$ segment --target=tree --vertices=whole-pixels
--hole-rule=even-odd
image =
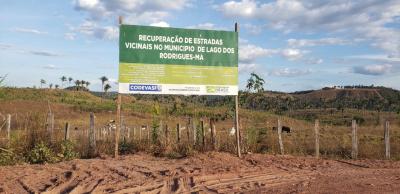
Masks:
[[[87,81],[85,83],[87,89],[88,87],[90,84],[91,83]]]
[[[71,77],[68,78],[69,84],[70,85],[73,80],[73,78]]]
[[[46,85],[46,81],[43,79],[40,80],[41,88],[42,88],[45,83]]]
[[[258,92],[256,93],[264,91],[264,85],[265,81],[258,75],[253,72],[253,74],[252,72],[249,79],[248,79],[246,87],[249,92],[251,91]]]
[[[103,87],[105,93],[107,93],[110,88],[111,90],[111,85],[109,85],[108,83],[104,85],[104,89]]]
[[[66,76],[62,76],[60,79],[62,83],[62,88],[64,86],[64,82],[68,80],[67,79]]]
[[[86,83],[86,81],[82,80],[80,82],[82,87],[84,87]]]
[[[102,83],[102,88],[104,92],[105,90],[104,91],[105,86],[104,84],[105,84],[106,81],[107,83],[108,79],[106,76],[102,76],[101,78],[100,76],[100,79]]]
[[[79,87],[81,83],[79,80],[75,80],[75,82],[74,82],[77,87]]]
[[[50,90],[51,88],[52,90],[53,85],[51,82],[49,85]]]
[[[59,85],[57,83],[55,86],[55,89],[59,89]]]
[[[5,80],[7,76],[8,75],[3,75],[5,76],[0,76],[0,86],[1,88],[2,84]]]

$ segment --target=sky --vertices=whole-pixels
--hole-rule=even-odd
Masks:
[[[0,0],[0,76],[7,75],[5,84],[9,86],[24,87],[39,87],[41,78],[49,83],[67,86],[67,83],[62,84],[60,78],[64,76],[89,81],[91,90],[101,91],[100,76],[108,77],[114,90],[117,88],[118,66],[118,16],[123,16],[125,24],[148,25],[154,26],[219,30],[234,30],[234,23],[239,22],[239,88],[244,89],[250,73],[255,72],[265,80],[265,90],[290,92],[315,89],[338,85],[378,85],[400,89],[400,0],[309,0],[305,1],[293,0],[262,1],[250,0],[233,1],[193,0],[85,0]]]

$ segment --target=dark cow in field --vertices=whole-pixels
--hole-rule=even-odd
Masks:
[[[282,132],[290,133],[291,132],[291,128],[286,126],[282,126]],[[277,130],[277,127],[273,127],[273,130]]]

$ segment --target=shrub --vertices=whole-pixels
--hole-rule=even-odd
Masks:
[[[53,163],[58,161],[58,160],[54,153],[45,143],[41,142],[34,146],[34,148],[27,153],[27,162],[34,164]]]
[[[20,161],[17,155],[12,152],[13,151],[0,149],[0,166],[9,165],[14,165]]]
[[[135,147],[136,147],[134,143],[129,141],[126,141],[125,139],[119,143],[119,153],[123,154],[127,154],[134,153],[135,151]]]
[[[60,154],[64,161],[65,160],[71,160],[79,157],[79,155],[78,153],[74,151],[74,145],[71,141],[67,140],[61,142],[61,152]]]

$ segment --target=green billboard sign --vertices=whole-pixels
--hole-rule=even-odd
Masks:
[[[119,93],[159,94],[207,95],[237,95],[238,91],[238,33],[229,31],[201,30],[142,26],[130,25],[120,25],[119,58]]]

